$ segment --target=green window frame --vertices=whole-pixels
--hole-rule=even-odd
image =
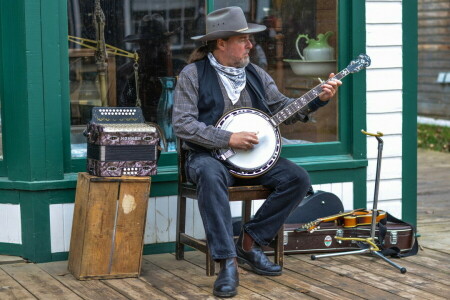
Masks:
[[[4,119],[3,97],[2,97],[4,89],[3,82],[4,81],[3,74],[4,74],[3,67],[3,51],[1,46],[0,47],[0,117],[0,123],[2,123]],[[0,177],[6,176],[4,160],[0,160]],[[0,45],[3,40],[2,37],[2,30],[3,26],[2,21],[3,19],[1,15],[1,10],[0,12]],[[3,124],[0,124],[1,127],[2,125],[2,134],[1,138],[2,140],[0,141],[3,148],[4,143],[3,140],[4,135],[3,133],[4,129]],[[4,149],[2,149],[2,150],[4,154]]]
[[[346,77],[339,91],[340,95],[338,135],[340,140],[333,142],[326,142],[310,145],[283,145],[282,156],[288,158],[312,171],[319,170],[348,169],[367,166],[365,136],[360,134],[360,130],[365,128],[366,117],[365,112],[365,70]],[[365,1],[338,1],[339,56],[338,61],[339,70],[345,68],[350,61],[361,53],[365,53]],[[158,165],[158,175],[153,177],[153,182],[164,182],[177,180],[176,170],[177,160],[177,153],[162,153]],[[80,158],[70,158],[70,151],[67,152],[71,173],[85,170],[86,159]],[[208,13],[214,9],[214,0],[206,0]],[[70,142],[66,141],[65,147],[70,147]],[[62,59],[67,59],[67,53]],[[64,103],[70,102],[64,99]],[[162,194],[158,192],[151,194]]]
[[[14,40],[14,47],[20,47],[16,50],[25,53],[29,44],[36,48],[44,63],[38,67],[38,60],[34,62],[24,55],[15,53],[7,47],[3,48],[3,67],[11,68],[11,60],[15,60],[15,67],[27,70],[26,74],[13,74],[19,82],[18,87],[30,85],[30,68],[36,65],[42,74],[42,89],[36,88],[42,95],[29,98],[28,103],[22,104],[3,103],[4,115],[9,120],[4,129],[8,140],[4,145],[4,152],[8,151],[7,161],[0,162],[0,176],[7,176],[12,180],[62,180],[69,174],[86,170],[86,158],[72,158],[70,148],[70,120],[67,28],[67,2],[63,0],[55,2],[48,0],[40,0],[35,3],[21,2],[14,4],[3,1],[0,20],[3,24],[2,29],[2,41]],[[328,171],[342,169],[364,168],[367,164],[365,137],[358,132],[365,127],[365,71],[345,77],[344,84],[340,89],[339,122],[339,140],[335,142],[328,142],[309,145],[288,145],[283,147],[282,155],[305,167],[309,171]],[[365,1],[338,1],[339,54],[338,61],[339,70],[344,68],[350,60],[365,51]],[[177,153],[163,153],[159,161],[158,175],[153,177],[153,181],[163,188],[152,191],[152,195],[165,195],[176,190],[163,191],[170,186],[175,187],[177,178]],[[48,6],[34,22],[17,21],[18,27],[5,26],[5,21],[11,22],[10,11],[15,12],[21,18],[26,18],[27,13],[38,11],[43,4]],[[44,123],[33,120],[31,113],[32,109],[45,117]],[[214,6],[214,0],[205,0],[209,12]],[[14,119],[22,108],[28,112],[22,117]],[[28,99],[25,91],[18,91],[20,99]],[[35,138],[39,127],[46,132]],[[61,134],[47,129],[63,128]],[[16,136],[23,136],[23,141],[13,140]],[[27,129],[21,129],[16,133],[17,129],[25,125]],[[6,87],[10,96],[12,89]],[[31,26],[39,21],[40,26]],[[9,164],[13,164],[13,168],[5,167]],[[37,38],[38,35],[42,35],[42,40]],[[56,90],[60,93],[49,93]],[[39,148],[45,148],[41,153]]]

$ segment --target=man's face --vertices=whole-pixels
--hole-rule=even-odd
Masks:
[[[250,41],[250,35],[245,35],[233,36],[225,40],[219,40],[219,49],[223,51],[223,54],[221,64],[228,66],[240,68],[244,67],[248,65],[250,61],[249,54],[251,48],[253,47]]]

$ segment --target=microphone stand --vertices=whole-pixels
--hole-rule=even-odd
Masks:
[[[382,259],[399,270],[403,274],[407,272],[406,268],[403,267],[395,263],[386,257],[382,254],[381,249],[377,246],[375,241],[376,225],[376,217],[378,216],[378,212],[377,208],[378,204],[378,198],[380,175],[381,165],[381,161],[383,146],[383,141],[380,137],[384,134],[380,132],[375,133],[369,133],[363,130],[361,130],[362,133],[369,136],[373,136],[377,139],[378,143],[378,151],[375,184],[374,200],[373,203],[370,237],[366,238],[349,237],[349,238],[340,237],[336,236],[335,239],[345,241],[356,241],[361,250],[325,254],[317,255],[311,255],[311,259],[314,260],[322,258],[346,255],[360,254],[369,253],[374,255]]]

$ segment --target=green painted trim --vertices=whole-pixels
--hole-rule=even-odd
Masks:
[[[1,126],[1,120],[4,120],[4,115],[3,102],[4,78],[3,73],[4,75],[3,64],[3,51],[1,46],[0,47],[0,118],[1,116],[0,123],[0,128]],[[0,46],[5,44],[2,37],[3,37],[2,31],[6,28],[6,24],[4,24],[3,19],[4,21],[2,5],[0,2]],[[5,166],[5,162],[2,160],[0,160],[0,176],[6,176]],[[2,146],[4,143],[4,135],[2,134],[0,142]],[[3,145],[1,150],[3,154],[4,152]]]
[[[71,128],[70,99],[69,61],[69,48],[67,40],[68,32],[68,14],[67,1],[58,1],[59,5],[59,35],[60,33],[59,39],[60,43],[58,56],[60,61],[60,74],[61,96],[61,115],[62,125],[63,157],[64,173],[71,173],[71,151],[70,136]]]
[[[69,256],[69,252],[56,252],[51,254],[51,261],[64,261],[68,260]]]
[[[3,204],[12,204],[16,205],[20,204],[20,199],[19,192],[16,190],[0,190],[0,203]]]
[[[176,244],[175,242],[164,242],[166,243],[162,243],[146,244],[144,245],[143,252],[144,255],[158,254],[165,253],[174,253]],[[195,249],[187,246],[185,246],[184,249],[186,251],[196,251]]]
[[[22,251],[23,247],[22,244],[8,243],[0,243],[0,254],[4,255],[21,256],[22,256]]]
[[[60,39],[60,28],[59,23],[60,1],[45,0],[33,1],[17,0],[19,1],[2,1],[1,7],[2,15],[2,41],[7,41],[2,49],[2,73],[8,74],[8,82],[3,82],[2,97],[4,147],[5,159],[9,179],[19,181],[39,181],[64,179],[62,148],[63,150],[61,107],[62,103],[60,79],[61,68],[59,59]]]
[[[417,91],[418,51],[417,47],[418,41],[418,6],[417,1],[402,1],[403,27],[403,103],[403,121],[402,130],[403,134],[402,147],[402,219],[413,224],[417,224]]]
[[[143,255],[159,254],[166,253],[174,253],[175,251],[175,242],[167,242],[165,243],[164,243],[145,244],[143,248]],[[51,261],[63,261],[68,260],[69,252],[57,252],[51,254]],[[185,246],[185,251],[195,251],[192,248]],[[1,250],[1,242],[0,244],[0,252]]]
[[[347,155],[334,155],[332,156],[322,156],[293,158],[291,160],[309,171],[320,170],[333,170],[338,171],[342,169],[352,169],[367,166],[367,160],[363,159],[356,160]],[[12,181],[4,177],[0,177],[0,195],[2,190],[42,191],[43,190],[57,190],[72,189],[76,188],[77,179],[78,173],[66,173],[63,180],[35,181],[31,182],[27,181]],[[158,175],[152,176],[151,197],[170,195],[165,190],[176,190],[177,186],[176,183],[178,179],[177,168],[174,166],[160,167],[158,171]]]
[[[292,159],[291,160],[304,168],[308,171],[323,170],[333,170],[338,171],[344,169],[350,169],[362,167],[366,167],[368,164],[367,160],[353,160],[350,156],[346,155],[336,155],[334,156],[324,156],[322,157],[318,156],[313,158],[316,160],[302,158]]]
[[[167,253],[171,253],[175,252],[175,242],[168,242],[164,243],[146,244],[145,244],[143,248],[143,254],[146,255],[152,254]]]
[[[364,70],[350,76],[340,89],[341,91],[340,98],[342,102],[339,108],[340,124],[342,124],[340,133],[342,143],[348,147],[348,152],[352,154],[355,159],[366,159],[366,139],[364,135],[360,133],[360,129],[365,129],[366,119],[366,71]],[[365,1],[351,0],[353,1],[339,1],[339,31],[341,34],[339,41],[339,69],[344,68],[349,62],[360,54],[366,52],[365,27],[366,29],[365,16]],[[348,126],[343,120],[348,120]]]
[[[24,20],[24,12],[23,1],[0,1],[0,10],[2,26],[2,40],[0,44],[2,48],[2,74],[8,75],[8,82],[2,83],[1,97],[2,99],[2,121],[4,161],[7,165],[16,163],[20,166],[24,167],[19,158],[20,154],[26,153],[29,146],[23,137],[26,133],[27,124],[23,115],[26,113],[26,101],[27,93],[25,87],[27,69],[24,57],[17,54],[25,52],[25,43],[24,24],[16,20]],[[13,136],[16,136],[17,142],[22,146],[16,150],[13,141]],[[21,123],[19,127],[15,129],[14,119]],[[7,80],[4,76],[2,80]],[[8,174],[12,171],[8,169]],[[9,45],[4,48],[3,45]]]
[[[205,0],[206,10],[207,14],[208,14],[214,10],[214,2],[216,1],[212,0]]]
[[[45,192],[25,192],[20,193],[21,208],[23,257],[33,262],[47,262],[51,260],[50,222],[49,198],[50,200],[52,194]]]
[[[59,6],[60,1],[48,0],[41,0],[40,11],[41,24],[42,64],[43,91],[44,119],[45,141],[45,157],[44,166],[46,174],[43,178],[48,179],[64,179],[63,160],[63,153],[62,130],[54,130],[57,128],[63,128],[61,113],[62,109],[61,85],[60,84],[61,63],[59,59],[55,59],[55,53],[59,56],[60,39]]]
[[[363,168],[361,169],[357,169],[355,170],[353,175],[355,179],[353,187],[353,195],[354,199],[353,200],[354,208],[366,208],[367,206],[367,168]]]
[[[354,168],[356,169],[336,170],[327,170],[307,171],[310,176],[312,184],[327,184],[332,183],[355,182],[359,180],[363,171],[364,173],[365,168]],[[362,179],[360,183],[364,183],[365,177],[363,181]]]
[[[63,189],[74,188],[76,187],[77,175],[76,173],[69,173],[65,174],[63,180],[54,180],[32,181],[12,181],[5,177],[0,177],[0,190],[12,189],[32,191],[48,190],[55,189]]]

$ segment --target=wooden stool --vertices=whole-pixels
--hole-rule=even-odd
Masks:
[[[129,176],[117,177],[98,177],[83,173],[79,173],[78,178],[73,221],[69,257],[69,271],[79,280],[113,278],[138,277],[140,273],[142,256],[144,234],[150,186],[151,181],[150,177],[133,177]]]
[[[181,149],[181,141],[178,141],[178,171],[179,175],[178,182],[177,219],[176,246],[176,259],[180,260],[184,258],[184,245],[194,248],[206,254],[206,272],[207,276],[213,276],[215,272],[215,263],[210,254],[206,241],[197,239],[185,233],[186,215],[186,198],[197,199],[197,193],[195,185],[187,181],[184,169],[186,151]],[[246,223],[251,218],[251,201],[255,200],[266,199],[273,191],[261,185],[253,186],[236,186],[228,188],[229,201],[242,201],[242,224]],[[283,266],[284,251],[283,238],[284,232],[282,227],[279,231],[275,239],[274,258],[275,263]]]

